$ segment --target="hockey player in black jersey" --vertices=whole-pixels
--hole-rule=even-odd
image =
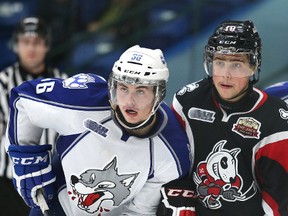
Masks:
[[[286,103],[252,86],[258,81],[261,63],[261,39],[252,21],[224,21],[216,28],[214,33],[209,38],[205,49],[204,62],[207,78],[187,85],[177,92],[174,97],[172,106],[180,121],[185,128],[190,140],[193,159],[193,169],[190,184],[194,184],[196,195],[195,209],[197,216],[288,216],[288,110]],[[162,200],[167,209],[173,209],[169,203],[169,197]]]

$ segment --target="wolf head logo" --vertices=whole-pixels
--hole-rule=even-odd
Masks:
[[[130,195],[130,189],[133,184],[139,173],[131,174],[125,174],[119,175],[117,167],[117,158],[116,157],[108,164],[107,164],[103,170],[95,169],[91,169],[87,170],[81,174],[79,178],[72,174],[70,178],[70,182],[73,192],[69,195],[73,195],[72,199],[78,198],[78,203],[77,205],[80,209],[92,214],[98,211],[111,211],[108,209],[102,209],[101,204],[105,201],[112,201],[114,206],[119,206],[124,199]]]
[[[87,83],[95,82],[95,79],[87,74],[80,73],[82,74],[78,74],[63,81],[63,86],[64,88],[75,89],[82,89],[87,88]]]

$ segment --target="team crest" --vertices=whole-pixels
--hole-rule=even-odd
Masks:
[[[75,175],[71,175],[70,179],[70,183],[72,191],[68,192],[72,200],[76,200],[78,208],[88,213],[93,214],[97,213],[98,216],[100,216],[104,213],[110,212],[113,206],[119,206],[125,198],[130,195],[130,189],[133,184],[139,173],[129,174],[119,174],[117,166],[117,158],[115,157],[112,161],[105,166],[104,169],[89,169],[82,173],[79,177]]]
[[[245,138],[252,138],[259,139],[261,133],[260,131],[261,123],[253,118],[251,117],[242,117],[237,120],[236,124],[233,124],[233,128],[232,131],[236,132],[236,133]]]
[[[285,120],[288,120],[288,111],[287,111],[282,108],[280,110],[279,108],[280,117]]]
[[[64,88],[75,89],[83,89],[88,88],[87,83],[95,82],[95,79],[91,76],[90,75],[81,73],[71,77],[63,81],[63,86]]]
[[[189,84],[183,87],[182,89],[178,91],[177,95],[182,95],[186,92],[191,92],[200,86],[199,85],[198,83],[192,83],[190,84]]]
[[[231,150],[225,149],[224,146],[227,142],[226,140],[222,140],[216,143],[211,153],[207,156],[206,160],[199,163],[193,177],[194,181],[197,186],[197,195],[200,200],[205,207],[212,209],[219,209],[222,205],[222,201],[234,202],[239,201],[244,201],[251,198],[255,194],[257,190],[255,185],[256,184],[252,183],[248,190],[243,193],[242,191],[243,181],[241,177],[238,172],[238,162],[237,155],[241,152],[241,148],[235,148]]]

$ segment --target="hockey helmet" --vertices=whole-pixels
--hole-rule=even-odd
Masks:
[[[114,111],[117,107],[116,90],[117,82],[118,82],[136,85],[147,85],[154,86],[155,98],[154,104],[152,108],[151,115],[153,115],[158,108],[161,102],[164,98],[166,94],[166,83],[168,82],[169,72],[167,65],[162,52],[160,49],[152,49],[140,47],[139,45],[135,45],[126,50],[114,64],[113,68],[108,81],[109,85],[110,102]]]
[[[210,78],[212,75],[212,63],[213,57],[215,53],[222,54],[248,54],[249,58],[249,62],[254,71],[252,81],[253,84],[257,82],[259,78],[260,69],[261,63],[261,40],[257,31],[252,21],[249,20],[245,21],[232,21],[228,20],[221,23],[215,30],[213,34],[209,37],[207,45],[205,46],[204,57],[204,65],[206,73]]]
[[[20,35],[29,36],[39,36],[43,38],[44,39],[47,46],[48,47],[50,46],[51,42],[51,34],[50,30],[42,19],[35,17],[28,17],[23,19],[17,24],[13,33],[12,40],[14,47],[17,43]]]

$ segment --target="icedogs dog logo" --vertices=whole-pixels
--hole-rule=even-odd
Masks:
[[[224,146],[227,142],[226,140],[222,140],[216,143],[212,151],[208,156],[205,161],[200,162],[197,167],[197,172],[195,172],[193,177],[195,182],[197,186],[197,191],[199,200],[201,200],[203,205],[211,209],[217,209],[221,208],[223,201],[232,202],[241,201],[245,201],[249,199],[255,195],[257,191],[254,181],[247,190],[243,192],[243,180],[241,176],[238,172],[238,160],[237,155],[241,152],[241,148],[235,148],[231,150],[225,149]]]
[[[86,84],[91,82],[95,82],[95,79],[87,74],[85,74],[81,73],[81,74],[76,75],[69,78],[63,81],[63,86],[64,88],[75,89],[80,89],[87,88],[87,86]]]
[[[75,175],[71,175],[70,179],[70,183],[72,187],[72,192],[68,192],[72,199],[72,200],[77,199],[78,203],[77,206],[82,210],[92,214],[96,212],[100,215],[105,212],[108,212],[112,209],[106,208],[110,205],[105,205],[106,207],[102,207],[103,203],[109,201],[114,206],[119,206],[124,199],[130,195],[130,189],[133,184],[139,173],[131,174],[125,174],[119,175],[117,167],[117,160],[115,156],[114,158],[103,170],[97,169],[91,169],[87,170],[81,174],[79,178]]]

